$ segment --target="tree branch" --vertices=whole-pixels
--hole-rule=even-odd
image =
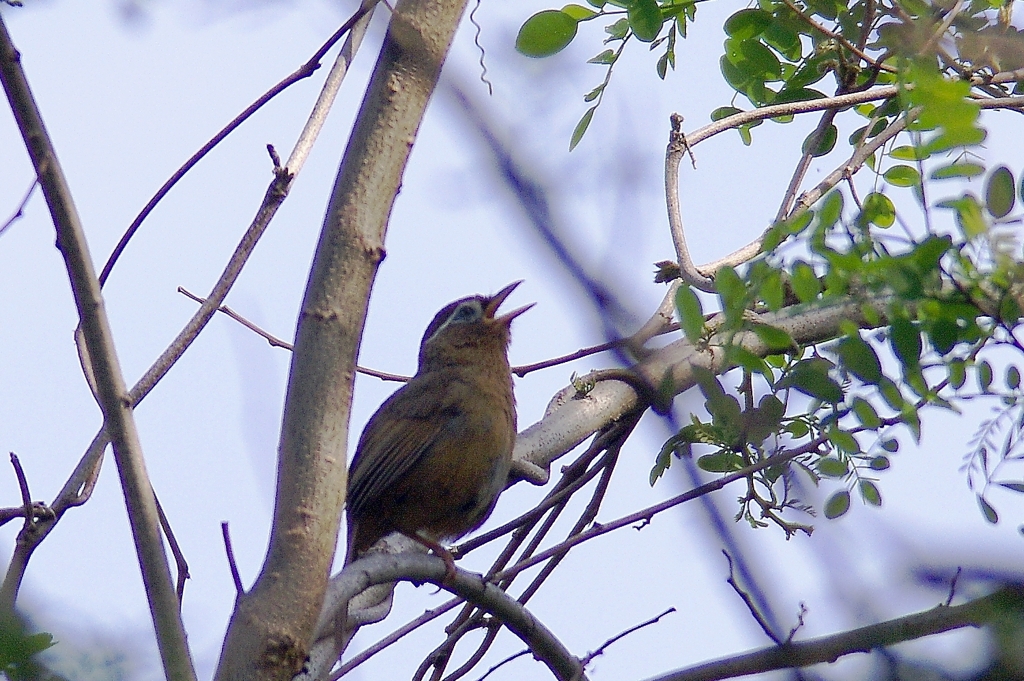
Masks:
[[[0,16],[0,78],[33,163],[56,229],[58,247],[65,260],[96,385],[106,430],[111,437],[128,513],[165,672],[169,679],[194,680],[195,676],[161,538],[155,499],[149,480],[127,390],[117,357],[102,297],[81,223],[69,188],[20,63],[20,58]]]
[[[826,662],[833,662],[843,656],[858,652],[869,652],[873,649],[969,626],[977,627],[992,623],[1001,614],[1010,609],[1019,612],[1024,606],[1024,589],[1018,585],[1006,587],[990,595],[956,606],[940,605],[927,611],[829,636],[771,647],[673,672],[653,678],[648,681],[713,681],[781,669],[796,668]]]
[[[382,256],[386,226],[419,125],[465,6],[465,0],[403,0],[397,4],[335,182],[300,313],[286,399],[280,445],[275,512],[266,560],[252,589],[237,600],[215,677],[220,680],[289,679],[304,666],[323,599],[331,562],[335,552],[346,488],[346,449],[354,373],[371,287]]]
[[[455,579],[450,582],[444,581],[445,566],[440,558],[416,553],[404,553],[397,555],[372,555],[354,562],[331,580],[325,603],[325,611],[342,612],[351,598],[373,586],[403,580],[418,582],[428,581],[489,612],[526,644],[537,658],[544,662],[557,678],[566,681],[573,679],[586,680],[580,663],[549,630],[514,599],[498,587],[484,580],[479,576],[457,569]],[[310,668],[300,679],[322,678],[330,668],[325,670]]]
[[[127,229],[108,258],[99,276],[100,285],[104,285],[118,259],[142,223],[179,180],[183,178],[200,160],[258,110],[290,86],[310,76],[320,67],[320,63],[326,53],[343,36],[349,33],[349,38],[342,51],[329,75],[310,120],[299,139],[308,141],[296,147],[286,167],[294,176],[316,138],[353,54],[360,43],[376,0],[365,0],[360,7],[317,51],[310,59],[291,74],[276,84],[231,121],[183,164],[158,190]],[[296,159],[297,154],[302,157],[302,162]]]

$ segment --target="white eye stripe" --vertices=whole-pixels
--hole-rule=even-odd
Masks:
[[[463,324],[476,322],[483,318],[483,307],[482,302],[478,299],[472,299],[459,303],[454,310],[436,330],[428,337],[424,339],[424,343],[432,341],[435,338],[445,329],[452,324]]]

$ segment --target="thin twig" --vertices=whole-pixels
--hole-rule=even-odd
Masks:
[[[962,571],[962,567],[958,566],[953,576],[950,581],[950,586],[948,596],[944,604],[946,606],[950,606],[955,595],[957,583]]]
[[[519,377],[523,377],[531,372],[552,367],[573,361],[619,347],[628,343],[630,339],[619,339],[581,349],[572,353],[558,357],[530,364],[512,367],[511,372]]]
[[[448,601],[434,609],[425,611],[422,615],[412,620],[371,646],[365,649],[345,662],[330,677],[329,681],[336,681],[353,669],[367,660],[374,655],[402,639],[409,633],[448,612],[464,602],[460,597]]]
[[[38,180],[34,177],[32,183],[26,192],[13,213],[0,227],[0,236],[12,225],[23,216],[25,208],[35,189],[38,184]]]
[[[793,202],[809,168],[821,139],[833,122],[838,111],[834,108],[824,112],[818,125],[809,138],[807,149],[802,155],[788,185],[778,211],[775,218],[775,222],[781,222],[789,213]]]
[[[751,598],[739,585],[735,578],[733,560],[730,554],[724,549],[722,552],[726,558],[728,563],[728,576],[726,581],[743,601],[751,615],[771,641],[781,645],[783,642],[774,632]]]
[[[167,540],[176,564],[177,575],[176,580],[176,593],[178,600],[179,608],[181,607],[186,581],[191,577],[186,559],[176,539],[175,535],[168,519],[163,509],[158,497],[155,497],[156,507],[158,514],[161,528]]]
[[[58,249],[64,259],[80,319],[80,326],[90,361],[106,430],[110,434],[146,593],[149,602],[165,673],[168,679],[190,681],[196,678],[169,574],[169,567],[161,539],[153,492],[145,466],[143,453],[112,335],[82,224],[61,166],[2,16],[0,16],[0,78],[36,172],[56,229]]]
[[[245,327],[267,340],[270,345],[292,351],[293,345],[269,333],[228,307],[223,305],[218,307],[217,311],[221,312]],[[378,378],[385,381],[407,382],[409,377],[380,371],[368,368],[357,366],[356,370],[361,373]],[[179,285],[178,292],[201,304],[205,303],[206,299],[199,297]]]
[[[501,667],[517,659],[530,653],[530,649],[525,649],[507,657],[491,667],[488,670],[478,681],[483,681],[492,673]]]
[[[264,105],[293,84],[312,75],[320,66],[320,62],[326,53],[340,39],[372,8],[372,3],[369,7],[363,5],[317,50],[312,57],[295,71],[272,87],[224,127],[196,152],[167,180],[147,203],[122,236],[109,257],[100,274],[99,279],[101,286],[105,283],[112,269],[129,242],[146,218],[176,183],[219,143]],[[294,175],[296,170],[289,165],[289,169]]]
[[[676,612],[676,607],[670,607],[663,612],[656,616],[639,624],[633,626],[608,639],[598,648],[581,659],[582,666],[585,667],[594,659],[603,654],[605,650],[613,644],[625,637],[641,629],[657,623],[668,614]]]
[[[236,598],[245,594],[243,583],[237,565],[229,533],[229,524],[226,520],[221,523],[223,542],[230,571],[236,590]]]
[[[28,482],[23,469],[17,456],[14,452],[10,452],[10,458],[18,482],[22,500],[25,523],[24,527],[26,530],[31,527],[34,522],[34,514]]]
[[[689,152],[692,160],[692,152],[686,135],[681,129],[683,117],[674,112],[670,117],[671,128],[670,137],[666,152],[665,169],[665,182],[668,218],[671,235],[675,249],[681,278],[683,282],[701,290],[710,292],[714,290],[714,282],[712,277],[698,270],[691,259],[688,248],[682,219],[678,189],[679,185],[679,164],[684,153]]]

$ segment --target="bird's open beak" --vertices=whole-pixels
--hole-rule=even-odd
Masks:
[[[496,318],[494,316],[498,308],[504,301],[522,282],[522,280],[511,283],[505,287],[492,297],[490,297],[484,307],[484,314],[485,318],[490,319],[506,324],[510,324],[512,320],[533,307],[535,303],[530,304],[516,309],[500,317]]]

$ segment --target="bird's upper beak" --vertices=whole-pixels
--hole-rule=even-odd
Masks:
[[[510,284],[488,299],[484,307],[484,317],[487,319],[494,319],[507,325],[515,318],[533,307],[535,303],[530,304],[516,309],[495,319],[494,316],[498,308],[504,301],[522,282],[521,280]]]

